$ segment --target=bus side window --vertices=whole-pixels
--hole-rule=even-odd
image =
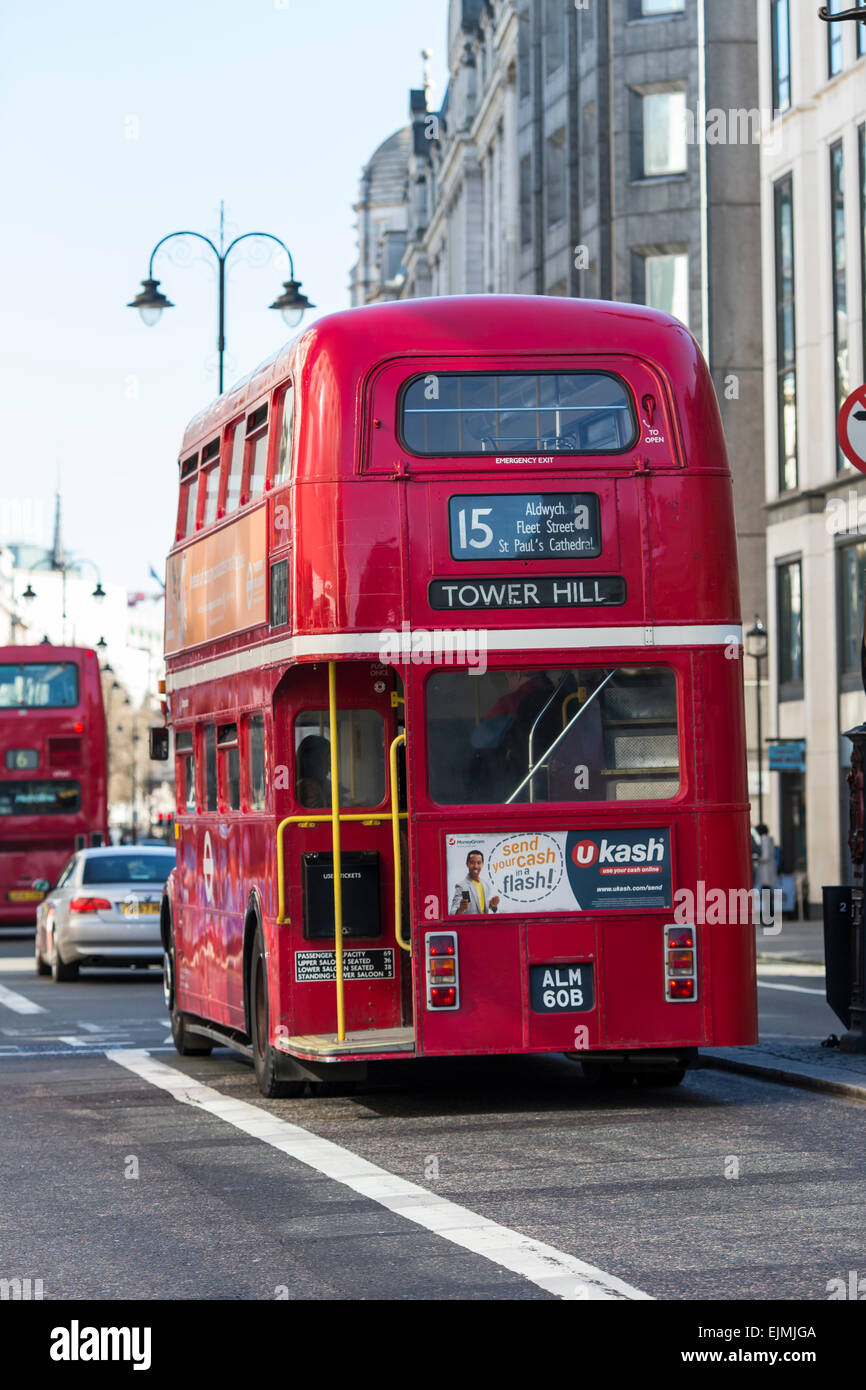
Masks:
[[[247,732],[247,753],[246,760],[247,776],[246,791],[247,805],[250,810],[260,810],[266,807],[264,740],[264,715],[250,715],[246,720]]]
[[[175,743],[177,779],[177,807],[179,812],[194,813],[196,809],[195,766],[192,731],[177,732]]]
[[[220,773],[220,798],[222,809],[240,810],[240,777],[238,732],[236,723],[217,726],[217,746],[219,751]]]
[[[217,811],[218,807],[217,790],[216,734],[216,725],[208,725],[203,728],[204,756],[204,811]]]
[[[233,427],[232,440],[225,499],[225,513],[229,514],[237,510],[241,498],[245,444],[245,420],[242,416]]]
[[[264,404],[247,416],[246,431],[249,447],[247,454],[247,481],[244,500],[253,500],[261,495],[265,488],[269,434],[268,425],[268,405]]]
[[[293,387],[290,382],[283,395],[280,407],[281,417],[279,441],[274,483],[275,487],[289,480],[291,469],[294,414],[294,396]]]

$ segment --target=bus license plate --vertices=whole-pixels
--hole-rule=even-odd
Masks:
[[[135,903],[125,903],[121,904],[121,910],[122,914],[131,916],[148,915],[156,915],[159,911],[159,904],[154,902],[137,902]]]
[[[530,966],[530,995],[532,1011],[536,1013],[583,1012],[592,1010],[594,1006],[594,979],[592,963],[539,964]]]
[[[45,895],[42,891],[36,890],[11,890],[7,892],[7,899],[12,902],[20,902],[41,901]]]

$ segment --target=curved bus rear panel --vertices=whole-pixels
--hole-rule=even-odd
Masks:
[[[731,484],[713,386],[694,340],[675,320],[636,306],[493,296],[390,304],[327,317],[190,424],[181,450],[178,531],[167,572],[167,678],[178,774],[178,867],[171,901],[179,1012],[281,1058],[324,1064],[374,1057],[544,1051],[685,1056],[701,1045],[753,1042],[756,1029],[753,919],[742,688],[742,651]],[[265,941],[267,992],[257,991],[257,933]]]

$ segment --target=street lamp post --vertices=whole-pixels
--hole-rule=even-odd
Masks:
[[[763,805],[762,759],[761,683],[761,665],[768,652],[768,633],[759,616],[756,613],[754,625],[746,634],[746,652],[756,661],[756,722],[757,744],[758,798],[758,825],[764,824]]]
[[[61,597],[62,603],[61,624],[62,642],[66,641],[67,605],[67,576],[71,568],[75,569],[80,565],[85,563],[91,566],[97,572],[97,583],[91,595],[98,603],[106,597],[106,593],[102,585],[97,566],[92,561],[83,559],[76,559],[70,565],[64,558],[59,564],[49,559],[39,562],[33,567],[33,571],[45,566],[52,572],[61,572]],[[30,581],[22,592],[21,597],[29,603],[38,597]]]
[[[161,247],[175,238],[189,236],[202,240],[215,255],[218,265],[218,357],[219,393],[223,394],[224,384],[225,320],[225,267],[228,256],[239,243],[250,238],[261,237],[276,243],[288,256],[290,277],[284,284],[282,294],[268,307],[280,311],[287,326],[293,328],[299,326],[305,312],[315,307],[300,290],[300,281],[295,279],[293,259],[290,250],[281,239],[267,232],[249,232],[235,238],[224,248],[223,223],[223,208],[221,203],[220,214],[220,248],[206,235],[192,231],[179,231],[169,234],[158,241],[151,253],[147,278],[142,281],[143,288],[127,306],[137,309],[146,326],[154,326],[159,320],[164,310],[175,306],[159,290],[159,281],[153,278],[154,259]]]

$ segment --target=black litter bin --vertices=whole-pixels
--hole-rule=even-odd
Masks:
[[[823,886],[824,934],[827,1002],[846,1028],[850,1029],[850,1007],[852,984],[852,886]]]

